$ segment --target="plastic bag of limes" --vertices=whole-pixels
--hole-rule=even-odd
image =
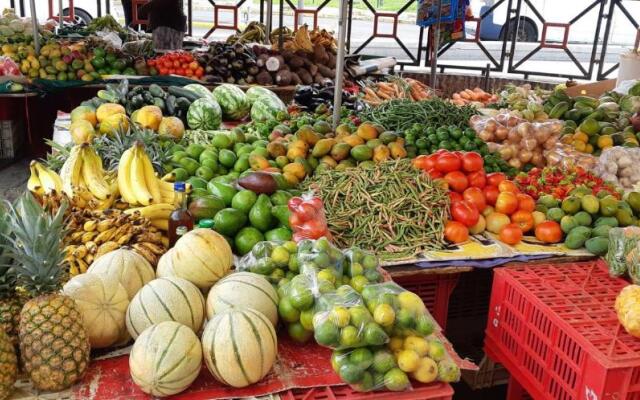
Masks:
[[[331,365],[334,370],[345,383],[349,384],[352,389],[361,392],[366,392],[387,390],[392,391],[402,391],[411,389],[411,385],[408,374],[400,369],[393,354],[387,346],[372,346],[346,350],[334,350],[331,359]]]
[[[389,341],[389,337],[379,324],[374,322],[373,318],[367,309],[360,295],[351,287],[347,285],[342,285],[336,291],[321,295],[316,302],[314,315],[312,320],[315,340],[320,345],[334,349],[342,349],[366,346],[383,345]]]
[[[413,379],[422,383],[429,383],[436,380],[446,382],[457,382],[460,378],[460,368],[451,358],[447,351],[443,342],[435,335],[426,336],[410,335],[405,337],[399,336],[392,337],[388,345],[389,350],[393,353],[396,363],[399,369],[407,373]]]
[[[325,281],[336,287],[340,286],[343,282],[343,269],[345,257],[340,250],[334,246],[324,237],[316,240],[307,239],[298,242],[297,260],[300,273],[305,275],[312,276],[319,281]]]
[[[362,289],[362,296],[368,309],[373,316],[375,322],[382,326],[390,336],[406,336],[410,335],[427,336],[433,333],[437,325],[419,296],[405,289],[393,282],[385,282],[383,283],[367,285]]]
[[[631,226],[622,228],[611,228],[608,233],[609,243],[609,247],[605,259],[609,267],[609,274],[614,277],[623,276],[628,272],[629,266],[633,264],[633,260],[628,260],[628,255],[635,249],[637,244],[640,240],[640,228]]]
[[[360,293],[366,284],[378,283],[383,281],[383,277],[378,269],[379,265],[379,261],[375,254],[361,249],[357,247],[353,247],[344,251],[345,259],[344,275],[349,278],[349,284]]]
[[[241,258],[235,267],[239,271],[247,271],[263,275],[274,285],[281,285],[291,280],[299,272],[297,255],[298,247],[296,243],[292,241],[264,241],[256,243],[251,251]]]
[[[280,285],[277,290],[279,296],[278,311],[280,319],[285,322],[290,337],[299,342],[306,342],[313,334],[313,326],[314,306],[317,300],[322,294],[334,291],[334,287],[329,282],[323,281],[319,281],[307,275],[300,274],[293,277],[290,281]]]

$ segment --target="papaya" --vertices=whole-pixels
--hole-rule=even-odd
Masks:
[[[365,144],[369,147],[373,149],[374,149],[378,146],[383,144],[381,140],[379,139],[370,139],[372,140],[368,140]]]
[[[378,163],[380,162],[387,161],[390,157],[390,151],[388,147],[383,144],[381,144],[374,148],[373,153],[373,161]]]
[[[365,143],[364,139],[359,136],[353,134],[342,138],[342,141],[352,147],[356,147],[356,146],[365,144]]]
[[[270,142],[267,146],[267,150],[269,154],[272,158],[276,159],[281,156],[285,156],[287,151],[285,146],[283,143],[279,142]]]
[[[319,159],[313,156],[308,156],[306,159],[306,165],[307,163],[310,167],[312,172],[316,169],[319,164]]]
[[[332,148],[330,153],[332,158],[337,162],[339,162],[349,157],[351,146],[347,143],[336,143]]]
[[[332,148],[336,143],[335,139],[329,138],[325,139],[321,139],[314,145],[311,155],[315,157],[319,158],[324,156],[330,152]]]
[[[307,152],[303,148],[299,147],[295,147],[289,146],[286,156],[290,161],[294,161],[296,158],[305,157]]]
[[[315,132],[312,128],[308,127],[305,126],[298,130],[296,134],[298,138],[306,143],[310,146],[314,146],[321,138],[319,134]]]
[[[618,227],[619,225],[618,220],[614,217],[599,217],[595,222],[594,226],[597,227],[601,226]]]
[[[136,115],[136,119],[132,121],[144,128],[153,130],[157,131],[162,120],[162,111],[159,107],[151,105],[141,107]]]
[[[314,123],[313,128],[314,131],[320,134],[326,134],[332,131],[331,126],[327,121],[319,120]]]
[[[357,145],[351,149],[350,153],[353,158],[358,161],[363,161],[370,160],[373,156],[373,150],[369,147],[365,145]]]
[[[282,174],[287,183],[292,186],[296,186],[300,183],[300,179],[295,175],[291,172],[283,172],[283,174]]]
[[[395,159],[403,158],[407,156],[407,152],[404,147],[403,145],[404,144],[399,141],[400,138],[395,142],[389,144],[388,147],[390,151],[392,158]]]
[[[379,138],[383,143],[388,145],[390,143],[395,142],[398,137],[398,135],[393,132],[387,131],[382,133],[379,137]]]
[[[197,198],[190,203],[188,209],[191,214],[196,220],[205,219],[213,219],[217,213],[221,210],[225,208],[225,202],[217,196],[213,195],[205,195]]]
[[[602,237],[594,237],[586,240],[585,244],[586,250],[595,255],[601,256],[606,254],[608,250],[609,242],[608,238]]]
[[[253,154],[248,157],[250,167],[255,171],[263,170],[270,167],[269,161],[264,157],[263,157],[259,155]]]
[[[129,120],[125,114],[116,113],[108,116],[100,122],[99,126],[99,130],[100,134],[106,135],[110,135],[119,130],[125,131],[125,132],[129,130]]]
[[[326,155],[320,159],[320,163],[328,166],[331,168],[333,168],[337,166],[337,161],[333,158],[330,156]]]
[[[298,163],[302,165],[304,169],[306,174],[309,175],[313,173],[313,169],[311,165],[307,160],[306,158],[301,157],[294,159],[294,163]]]
[[[592,236],[595,237],[599,237],[608,238],[609,232],[612,228],[611,226],[605,225],[601,225],[594,228],[593,228],[592,232]]]
[[[288,173],[292,174],[298,178],[298,180],[303,180],[305,177],[307,173],[304,167],[301,163],[297,162],[293,162],[293,163],[288,164],[284,167],[283,168],[283,173]]]
[[[184,123],[179,118],[172,116],[162,118],[160,123],[158,127],[158,133],[162,135],[167,135],[171,136],[179,141],[183,136],[185,131]]]
[[[378,132],[377,128],[373,124],[366,122],[364,122],[358,127],[356,131],[356,135],[365,140],[369,140],[374,139],[378,137]]]
[[[338,125],[335,132],[336,134],[336,136],[347,136],[351,134],[352,132],[350,126],[346,124],[342,124]]]
[[[78,106],[72,110],[70,117],[71,117],[71,123],[75,122],[79,120],[85,120],[91,123],[92,127],[95,127],[97,124],[96,110],[88,106]]]
[[[90,143],[95,135],[94,126],[88,120],[84,119],[78,119],[72,122],[70,126],[69,131],[73,140],[74,144]]]
[[[101,123],[103,121],[108,117],[114,114],[126,114],[125,108],[122,105],[113,103],[105,103],[100,105],[96,111],[96,116],[97,122]]]
[[[282,168],[289,163],[289,159],[285,156],[284,155],[282,156],[278,156],[275,160],[276,165],[280,168]]]

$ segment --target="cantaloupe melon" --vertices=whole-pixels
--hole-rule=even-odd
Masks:
[[[245,387],[259,381],[266,376],[275,363],[277,352],[277,339],[275,329],[271,323],[264,315],[257,311],[249,308],[235,309],[215,315],[206,325],[202,338],[203,351],[206,364],[215,379],[224,384],[235,387]]]
[[[175,277],[166,277],[153,280],[144,286],[132,299],[126,314],[126,328],[135,340],[142,331],[152,325],[165,321],[174,321],[184,324],[197,333],[201,329],[204,317],[204,299],[199,289],[191,283],[181,278]]]
[[[196,378],[201,370],[202,356],[202,349],[201,344],[194,332],[186,326],[173,321],[166,321],[154,325],[143,331],[134,344],[129,357],[129,366],[132,379],[144,392],[157,397],[163,397],[178,393],[186,389]]]
[[[164,254],[159,260],[156,272],[158,277],[175,276],[183,278],[193,283],[203,290],[207,290],[228,273],[233,263],[233,257],[231,249],[227,241],[218,233],[210,229],[194,229],[180,238],[171,250]]]
[[[127,248],[119,248],[119,249],[109,252],[96,259],[87,270],[88,273],[103,273],[117,279],[124,287],[127,292],[130,301],[140,289],[146,284],[155,278],[155,273],[152,267],[146,259],[138,253]]]
[[[126,110],[122,105],[114,103],[105,103],[100,105],[96,111],[96,116],[97,122],[101,122],[110,116],[116,114],[126,114]]]
[[[266,316],[275,327],[278,320],[278,313],[277,309],[278,301],[278,296],[274,288],[263,275],[247,272],[237,272],[227,276],[216,283],[208,293],[206,305],[207,314],[207,318],[210,319],[217,313],[223,312],[231,308],[252,308],[260,312]]]
[[[82,315],[83,322],[92,348],[103,348],[111,346],[120,339],[125,330],[125,316],[129,300],[125,289],[115,278],[102,274],[85,273],[76,276],[67,282],[63,288],[63,293],[74,299],[79,310]]]

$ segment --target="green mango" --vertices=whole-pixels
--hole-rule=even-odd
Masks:
[[[290,229],[285,227],[280,227],[267,231],[264,235],[266,240],[271,241],[289,241],[292,237],[292,233]]]
[[[219,211],[214,218],[214,230],[221,234],[229,236],[235,235],[246,222],[247,218],[245,214],[238,210],[231,208],[226,208]]]
[[[258,229],[263,232],[265,232],[272,228],[274,222],[273,217],[271,213],[272,205],[270,198],[265,194],[260,194],[256,202],[251,209],[249,213],[249,220],[252,226]]]
[[[287,205],[276,205],[271,208],[271,213],[278,221],[281,226],[285,227],[289,227],[289,217],[291,213]]]
[[[236,251],[241,256],[246,254],[259,242],[264,241],[264,237],[262,233],[257,229],[253,227],[248,226],[241,229],[237,234],[234,241]]]
[[[287,205],[289,200],[292,196],[291,194],[286,191],[282,190],[277,190],[276,192],[271,195],[271,200],[274,205]]]
[[[223,200],[227,207],[231,206],[233,198],[238,191],[231,185],[227,183],[220,182],[212,180],[206,185],[211,194],[215,195]]]
[[[210,219],[214,218],[217,213],[221,210],[225,208],[224,201],[218,197],[214,195],[206,195],[208,196],[203,196],[196,199],[191,202],[188,207],[189,211],[196,220],[205,219]]]

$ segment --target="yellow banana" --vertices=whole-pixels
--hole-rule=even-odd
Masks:
[[[37,169],[35,167],[34,161],[30,165],[30,176],[27,182],[27,187],[30,192],[41,195],[45,193],[41,182],[39,178]]]
[[[142,204],[144,206],[148,206],[154,200],[146,184],[145,179],[143,163],[139,153],[140,151],[139,147],[135,144],[133,160],[131,166],[131,173],[130,178],[131,184],[131,188],[138,204]]]
[[[149,219],[168,219],[170,214],[175,208],[172,204],[164,203],[159,203],[157,204],[153,204],[145,207],[135,208],[130,209],[123,211],[127,214],[131,215],[138,211],[140,214],[142,216]]]
[[[92,241],[94,237],[98,235],[98,232],[93,231],[91,232],[84,232],[81,238],[81,242],[86,244],[88,242]],[[86,247],[89,248],[89,246]]]
[[[176,176],[174,172],[170,172],[166,174],[161,178],[161,181],[166,182],[175,182]]]
[[[96,252],[95,255],[95,259],[96,259],[105,254],[114,250],[118,249],[120,246],[117,242],[113,241],[109,241],[102,244],[98,247]]]
[[[131,188],[131,168],[134,155],[132,147],[123,153],[119,161],[117,175],[118,189],[124,201],[130,204],[136,204],[137,200]]]
[[[32,161],[32,164],[35,164],[35,168],[38,173],[38,176],[45,192],[48,194],[54,191],[61,192],[62,188],[62,181],[59,175],[55,172],[49,169],[40,163],[36,161]]]
[[[112,227],[115,226],[115,220],[114,218],[110,218],[108,219],[102,220],[98,222],[96,227],[98,231],[98,232],[102,232],[106,231]]]
[[[69,156],[63,165],[60,171],[60,176],[62,183],[62,189],[69,197],[73,197],[75,187],[79,187],[82,175],[81,172],[82,162],[82,158],[80,157],[81,145],[77,145],[71,148]]]
[[[131,239],[133,235],[132,233],[127,233],[119,237],[114,237],[119,245],[124,245],[128,244]]]
[[[138,151],[138,155],[139,155],[142,163],[145,182],[148,189],[152,197],[152,203],[158,203],[162,202],[162,198],[159,183],[159,179],[155,175],[153,167],[151,161],[148,156],[144,151],[144,150],[141,146]]]
[[[173,193],[174,191],[174,184],[171,182],[160,180],[159,182],[160,190],[164,192],[169,192]]]
[[[149,242],[139,242],[138,244],[145,247],[155,254],[160,256],[164,254],[166,252],[166,248],[162,246],[155,243]]]
[[[168,225],[169,221],[166,219],[150,219],[150,221],[151,225],[159,229],[164,231],[168,231],[169,227]]]
[[[83,163],[82,168],[82,175],[85,183],[90,192],[99,200],[106,200],[111,194],[110,189],[104,178],[104,172],[101,167],[101,161],[99,156],[88,146],[84,146],[82,152]]]
[[[83,225],[83,230],[87,232],[93,231],[96,229],[97,225],[98,222],[95,220],[87,220],[89,221],[85,221]]]
[[[99,245],[103,243],[105,243],[111,240],[114,236],[117,229],[116,227],[113,227],[109,229],[100,233],[95,237],[93,241],[97,244]]]

